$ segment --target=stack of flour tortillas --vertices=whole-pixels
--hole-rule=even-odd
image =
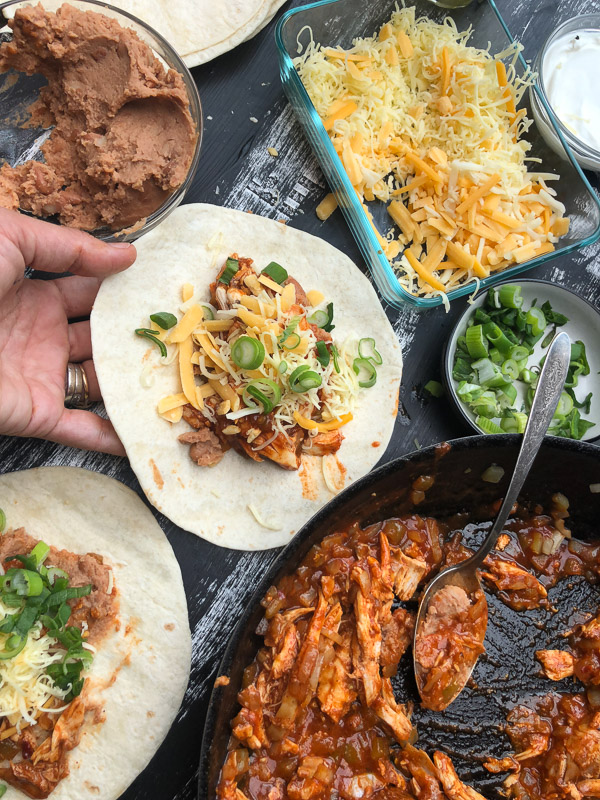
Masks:
[[[115,0],[114,5],[138,17],[154,28],[174,47],[188,67],[198,66],[228,51],[257,34],[272,18],[278,9],[284,4],[285,0]]]

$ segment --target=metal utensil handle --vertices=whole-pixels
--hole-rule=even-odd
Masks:
[[[520,493],[556,410],[566,379],[569,367],[571,352],[570,339],[566,332],[560,332],[552,340],[541,372],[514,471],[502,505],[490,532],[472,562],[475,566],[480,564],[493,548]]]

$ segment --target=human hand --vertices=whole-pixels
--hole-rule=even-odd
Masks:
[[[100,392],[92,360],[90,321],[69,323],[69,319],[89,315],[103,276],[127,269],[135,260],[136,252],[132,245],[104,243],[85,233],[25,217],[16,212],[0,209],[0,434],[42,438],[70,446],[120,455],[125,452],[110,422],[89,411],[64,408],[65,376],[68,361],[81,362],[88,377],[90,400],[100,400]],[[24,279],[26,266],[50,273],[73,272],[74,276],[51,280]]]

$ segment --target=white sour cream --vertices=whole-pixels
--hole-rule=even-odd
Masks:
[[[583,30],[572,32],[558,39],[548,48],[542,65],[543,79],[550,104],[559,120],[570,130],[573,135],[595,150],[600,151],[600,30]]]

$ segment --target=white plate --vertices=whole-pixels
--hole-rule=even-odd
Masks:
[[[588,429],[582,440],[591,441],[600,436],[600,359],[597,345],[600,331],[600,313],[595,307],[573,292],[550,282],[522,279],[498,284],[493,288],[497,289],[506,284],[521,285],[524,307],[528,309],[535,298],[539,308],[544,302],[549,301],[554,311],[564,314],[569,320],[566,324],[556,330],[567,332],[572,342],[583,340],[590,369],[589,375],[580,377],[574,392],[579,403],[592,391],[590,414],[585,414],[580,410],[582,418],[595,423],[594,427]],[[447,387],[459,411],[467,422],[479,433],[483,432],[475,422],[475,415],[468,406],[459,399],[456,393],[458,382],[452,376],[454,357],[458,337],[465,334],[468,320],[477,308],[484,305],[488,292],[487,288],[475,297],[473,302],[459,319],[449,339],[444,357],[444,374]],[[528,365],[538,365],[547,348],[541,346],[544,337],[536,344]],[[525,385],[520,381],[516,381],[517,397],[514,406],[520,409],[525,397]]]

